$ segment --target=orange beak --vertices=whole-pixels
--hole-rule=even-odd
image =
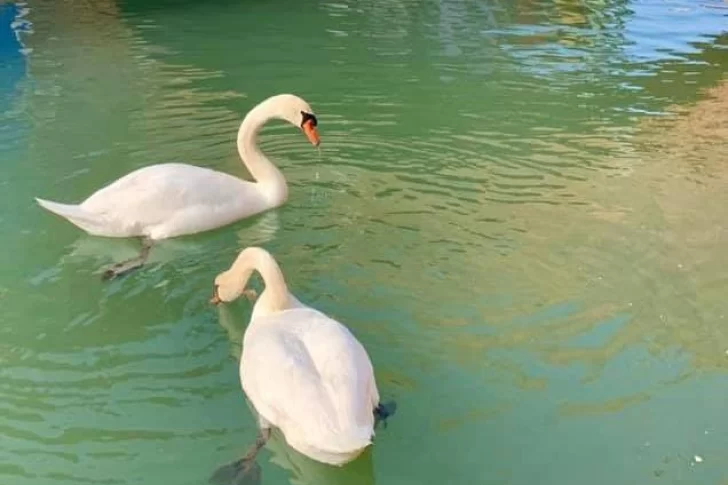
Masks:
[[[303,132],[307,137],[311,144],[317,147],[320,143],[320,138],[316,126],[314,126],[313,120],[308,120],[302,124],[302,128]]]

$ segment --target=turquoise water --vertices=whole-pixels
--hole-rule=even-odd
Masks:
[[[42,0],[20,5],[0,3],[0,157],[2,161],[0,283],[0,483],[10,485],[205,483],[216,467],[237,457],[255,437],[255,426],[239,386],[236,360],[250,307],[245,300],[221,309],[208,305],[212,280],[244,246],[262,245],[278,257],[292,290],[302,299],[346,323],[370,351],[382,394],[397,401],[399,411],[363,458],[340,470],[318,465],[288,450],[278,436],[259,456],[264,484],[559,484],[727,484],[728,428],[725,422],[728,357],[725,194],[725,131],[728,10],[690,1],[336,2],[130,1],[66,2]],[[294,92],[309,100],[319,119],[323,150],[314,151],[297,130],[276,122],[263,130],[261,147],[282,169],[291,186],[289,203],[276,211],[210,233],[167,241],[154,248],[149,266],[123,279],[102,283],[99,268],[136,254],[138,242],[90,237],[35,206],[34,195],[72,203],[136,167],[179,160],[243,176],[233,141],[242,116],[261,99],[282,92]]]

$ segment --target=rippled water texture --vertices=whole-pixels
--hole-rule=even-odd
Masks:
[[[1,485],[203,484],[217,466],[236,458],[254,438],[255,426],[239,386],[236,360],[250,307],[245,301],[220,309],[208,306],[212,280],[245,245],[263,245],[279,258],[293,291],[301,298],[345,322],[371,351],[382,395],[398,401],[398,412],[362,459],[342,469],[325,468],[294,453],[278,437],[260,454],[263,484],[677,484],[727,484],[728,253],[726,232],[728,127],[728,10],[718,0],[486,1],[291,2],[99,0],[35,1],[27,4],[0,3],[0,234],[0,481]],[[322,151],[312,150],[298,131],[275,122],[262,132],[261,146],[284,172],[292,187],[289,203],[277,211],[206,234],[158,244],[146,269],[111,283],[100,282],[99,267],[135,255],[137,242],[90,237],[34,205],[34,195],[73,203],[129,170],[157,162],[184,161],[244,176],[233,142],[241,117],[261,99],[283,91],[305,96],[319,115]]]

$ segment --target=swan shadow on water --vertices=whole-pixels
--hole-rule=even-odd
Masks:
[[[291,482],[309,485],[375,485],[373,455],[372,446],[368,447],[358,458],[342,467],[337,467],[323,464],[315,461],[299,453],[288,446],[279,432],[275,438],[270,440],[268,448],[272,456],[270,461],[289,471],[291,475]]]
[[[230,353],[236,363],[240,362],[242,351],[242,342],[246,326],[240,323],[243,322],[242,313],[236,308],[226,305],[221,305],[217,307],[218,313],[218,321],[226,332],[231,345]]]
[[[375,485],[373,462],[373,446],[369,446],[353,461],[341,467],[323,464],[309,458],[287,445],[285,438],[279,430],[273,428],[273,431],[257,438],[255,443],[244,457],[218,468],[209,479],[211,485],[262,485],[262,470],[256,459],[256,455],[263,446],[272,454],[271,462],[289,471],[292,475],[291,482],[309,485]],[[226,306],[218,307],[220,325],[225,329],[231,343],[231,356],[239,363],[242,351],[241,345],[245,330],[240,313]],[[394,415],[397,405],[391,401],[381,405],[381,416],[375,412],[377,424],[382,423],[386,428],[386,419]],[[257,420],[255,409],[246,397],[245,402]],[[255,298],[252,294],[247,298]]]
[[[78,238],[71,246],[71,250],[61,258],[61,263],[80,261],[90,259],[101,261],[110,259],[115,260],[125,260],[139,253],[139,244],[137,239],[122,239],[102,238],[84,235]],[[181,238],[163,241],[155,244],[155,251],[148,254],[145,264],[163,264],[185,255],[200,253],[204,250],[203,246],[200,242]]]
[[[101,274],[102,279],[110,279],[127,274],[142,265],[157,264],[164,264],[179,258],[188,258],[197,254],[201,255],[210,250],[207,240],[217,232],[231,229],[227,227],[196,237],[172,238],[156,242],[152,251],[151,245],[142,244],[142,253],[139,252],[139,238],[103,238],[83,234],[72,244],[69,252],[60,259],[61,264],[91,259],[96,260],[98,265],[109,259],[123,262],[110,265]],[[238,245],[262,244],[271,240],[280,229],[279,217],[276,211],[269,211],[258,216],[230,225],[236,228],[235,234]]]

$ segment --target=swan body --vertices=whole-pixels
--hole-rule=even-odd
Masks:
[[[284,94],[268,98],[251,110],[242,122],[238,132],[237,143],[239,154],[256,182],[249,182],[222,172],[186,164],[170,163],[148,166],[129,173],[97,191],[80,204],[63,204],[36,198],[37,202],[45,209],[62,217],[92,235],[111,237],[144,237],[154,241],[214,229],[279,206],[287,200],[288,191],[285,179],[281,173],[256,147],[255,138],[261,127],[272,118],[282,119],[300,127],[314,145],[318,145],[317,121],[308,103],[294,95]]]
[[[240,369],[241,386],[258,415],[261,429],[279,428],[291,448],[319,462],[340,466],[353,460],[373,442],[375,419],[374,414],[380,400],[371,362],[364,347],[345,326],[317,310],[302,303],[289,293],[279,267],[271,255],[261,248],[250,247],[242,251],[231,268],[216,277],[213,302],[230,301],[241,295],[253,269],[261,274],[265,283],[265,289],[256,302],[249,325],[244,335]]]
[[[221,172],[185,164],[170,163],[144,167],[124,176],[96,192],[79,205],[61,204],[38,199],[40,205],[50,211],[62,216],[91,235],[110,237],[146,236],[156,240],[200,232],[223,226],[272,207],[276,201],[271,201],[252,183]]]

